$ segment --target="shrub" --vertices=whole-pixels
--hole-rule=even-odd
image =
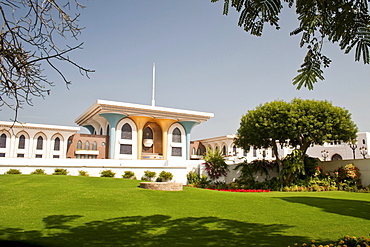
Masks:
[[[122,175],[123,178],[130,179],[136,179],[135,176],[134,172],[130,171],[124,171],[124,175]]]
[[[147,181],[153,181],[153,179],[156,175],[156,172],[153,172],[148,170],[144,172],[144,176],[140,179],[142,180]]]
[[[6,172],[4,173],[9,175],[12,174],[22,174],[22,172],[18,169],[10,169]]]
[[[196,183],[196,187],[201,188],[206,188],[211,182],[212,181],[207,179],[209,178],[205,175],[203,174],[199,177],[199,181]]]
[[[302,246],[309,247],[307,246],[316,247],[322,246],[345,247],[343,246],[352,247],[363,247],[370,246],[370,238],[366,238],[363,236],[360,238],[354,237],[356,236],[351,237],[347,235],[345,236],[334,243],[324,245],[319,243],[314,240],[310,241],[312,242],[308,244],[306,243],[301,244],[303,245],[298,245],[298,243],[296,243],[293,245],[291,246]]]
[[[195,184],[199,182],[200,178],[200,177],[196,172],[192,171],[191,171],[186,175],[187,179],[187,183],[190,184]]]
[[[87,171],[79,170],[78,173],[79,171],[79,176],[89,176],[88,172]]]
[[[69,172],[68,173],[67,169],[55,168],[54,171],[55,172],[51,175],[67,175]]]
[[[163,180],[161,181],[168,181],[172,180],[173,176],[174,175],[170,172],[163,171],[159,174],[159,178]]]
[[[99,177],[114,177],[116,173],[115,173],[111,170],[105,170],[99,173],[102,175]]]
[[[46,174],[44,169],[36,169],[35,171],[31,172],[31,174],[43,175],[47,175]]]

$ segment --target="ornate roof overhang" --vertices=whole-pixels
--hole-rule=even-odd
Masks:
[[[103,100],[98,100],[91,106],[81,115],[75,121],[78,125],[83,126],[87,124],[93,120],[97,117],[102,113],[116,113],[123,114],[129,117],[132,116],[146,116],[150,117],[154,119],[174,119],[178,121],[187,121],[202,122],[206,121],[214,116],[214,113],[209,113],[186,110],[154,106],[136,104]]]

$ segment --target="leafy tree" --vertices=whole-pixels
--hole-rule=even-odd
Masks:
[[[0,2],[0,17],[3,21],[0,38],[0,107],[9,107],[15,111],[15,122],[17,119],[17,114],[20,107],[24,104],[32,105],[32,97],[43,97],[50,94],[50,88],[54,84],[46,76],[44,70],[44,66],[49,66],[58,73],[67,86],[70,82],[58,67],[58,61],[65,62],[77,68],[82,73],[94,72],[92,70],[85,68],[72,61],[68,54],[72,51],[81,48],[83,43],[75,45],[62,45],[62,42],[70,35],[76,40],[82,29],[78,24],[78,20],[80,15],[76,10],[84,7],[76,0],[67,0],[61,1],[47,0],[43,1],[33,0],[6,0]]]
[[[253,110],[249,110],[241,119],[240,127],[237,132],[237,138],[234,140],[236,145],[246,150],[253,146],[257,148],[267,148],[272,147],[278,163],[281,169],[282,165],[278,150],[278,146],[290,146],[301,151],[302,159],[305,155],[307,150],[311,144],[321,145],[325,142],[330,141],[338,141],[349,142],[356,139],[358,129],[351,119],[351,114],[346,110],[340,107],[334,106],[328,101],[294,99],[290,102],[278,100],[260,105]]]
[[[300,47],[307,47],[307,52],[303,63],[298,71],[298,75],[293,79],[293,83],[299,89],[303,86],[312,91],[315,82],[319,80],[324,80],[322,69],[328,67],[332,61],[322,53],[323,44],[328,41],[336,44],[347,54],[355,47],[355,61],[363,60],[364,64],[369,64],[370,60],[369,48],[370,44],[370,17],[367,0],[337,0],[325,1],[297,0],[224,0],[224,15],[228,14],[230,6],[240,13],[238,25],[243,27],[245,31],[256,36],[262,36],[264,25],[269,24],[279,30],[279,16],[283,7],[282,1],[290,8],[294,8],[298,16],[299,26],[290,33],[291,36],[301,34]],[[211,0],[211,2],[216,2],[220,0]]]

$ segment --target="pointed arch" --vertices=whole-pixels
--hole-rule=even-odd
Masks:
[[[168,133],[169,133],[168,138],[168,152],[172,158],[176,158],[186,159],[186,132],[183,126],[179,123],[175,123],[170,126]]]
[[[114,159],[135,159],[137,156],[137,151],[138,147],[137,140],[137,127],[133,120],[129,118],[124,118],[119,121],[117,125],[117,129],[115,139],[116,137],[116,143],[117,143],[114,148]]]
[[[7,138],[8,138],[6,134],[4,133],[3,132],[0,136],[0,148],[6,148],[7,146]]]

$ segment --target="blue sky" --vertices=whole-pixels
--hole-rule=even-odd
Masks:
[[[346,55],[336,46],[326,43],[323,50],[333,61],[329,69],[324,70],[326,80],[318,83],[312,92],[305,89],[297,91],[291,82],[303,60],[306,50],[299,48],[299,37],[290,37],[289,33],[298,25],[293,10],[284,7],[280,23],[282,28],[279,32],[267,25],[262,37],[253,37],[237,25],[238,15],[234,10],[227,16],[222,15],[223,2],[213,3],[208,0],[153,0],[117,1],[91,1],[83,2],[88,7],[81,11],[80,24],[86,27],[78,41],[84,43],[84,49],[71,53],[70,57],[81,65],[96,70],[89,79],[80,75],[74,67],[61,64],[61,68],[72,83],[68,90],[60,78],[50,69],[45,70],[50,80],[56,81],[50,95],[44,99],[34,99],[32,107],[26,106],[20,111],[19,122],[53,124],[76,126],[74,120],[98,99],[102,99],[151,105],[152,64],[156,63],[156,105],[167,107],[215,113],[215,117],[193,129],[192,140],[236,133],[241,116],[260,104],[278,99],[289,101],[296,97],[306,99],[329,100],[335,105],[343,107],[349,110],[360,131],[370,131],[370,116],[367,110],[370,105],[369,67],[354,61],[353,53]],[[2,108],[0,120],[7,121],[13,117],[13,112]]]

